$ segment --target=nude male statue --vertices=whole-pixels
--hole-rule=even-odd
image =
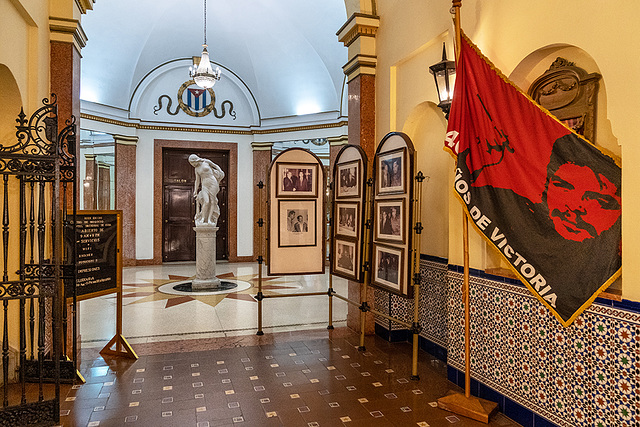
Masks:
[[[220,188],[219,183],[225,175],[221,168],[210,160],[202,158],[192,153],[188,159],[189,163],[195,168],[196,179],[194,189],[194,195],[196,199],[196,212],[195,219],[196,225],[207,224],[216,225],[220,212],[217,196]]]

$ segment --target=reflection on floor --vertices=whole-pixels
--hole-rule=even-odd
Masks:
[[[486,425],[437,409],[434,401],[456,386],[446,380],[445,364],[421,351],[419,358],[419,381],[411,381],[411,347],[406,343],[391,344],[375,336],[366,338],[365,351],[358,351],[359,337],[346,328],[338,328],[333,331],[323,329],[240,337],[236,340],[224,338],[139,344],[133,346],[141,357],[136,361],[100,358],[96,349],[83,349],[81,370],[87,381],[85,385],[76,385],[68,393],[61,406],[61,425],[67,427],[84,426],[187,426],[200,427],[223,426],[386,426],[459,427]],[[489,426],[519,426],[500,414],[491,420]],[[189,352],[183,352],[185,342],[190,342]]]
[[[82,346],[80,371],[88,381],[65,391],[61,409],[61,426],[195,426],[364,426],[478,426],[485,425],[435,408],[435,399],[458,387],[447,381],[445,364],[421,351],[419,358],[419,381],[411,381],[411,347],[405,343],[391,344],[375,336],[367,337],[366,351],[358,351],[359,336],[345,327],[347,311],[346,302],[334,299],[333,308],[334,330],[328,331],[328,296],[320,296],[268,299],[264,301],[264,336],[257,336],[257,264],[218,264],[218,278],[248,282],[249,288],[222,295],[178,295],[159,292],[158,288],[170,283],[182,281],[195,275],[195,263],[124,268],[123,287],[123,334],[140,357],[136,362],[120,358],[103,358],[97,353],[115,333],[116,298],[114,294],[80,302],[80,327]],[[265,277],[263,283],[264,294],[315,292],[326,291],[329,285],[328,275]],[[333,277],[332,287],[341,295],[347,295],[347,281]],[[499,414],[491,422],[490,426],[518,426]]]
[[[258,282],[258,263],[218,263],[217,274],[220,279],[233,279],[251,284],[249,289],[218,295],[174,295],[158,292],[158,288],[168,283],[182,281],[195,275],[195,263],[172,263],[163,265],[125,268],[123,272],[123,335],[132,344],[201,338],[213,338],[253,334],[257,331],[257,303],[253,297],[257,294]],[[267,299],[263,301],[263,328],[266,333],[326,327],[328,323],[328,296],[311,296],[305,297]],[[103,347],[115,334],[116,298],[114,294],[79,302],[80,330],[83,347]],[[264,295],[275,294],[327,291],[329,284],[328,274],[278,277],[266,276],[266,267],[263,273],[263,291]],[[334,298],[333,309],[333,322],[336,327],[346,325],[347,303]],[[339,294],[346,295],[347,284],[346,280],[334,277],[332,286]]]

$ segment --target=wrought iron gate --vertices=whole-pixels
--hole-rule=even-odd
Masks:
[[[43,105],[29,119],[22,110],[17,119],[17,144],[0,146],[0,207],[2,219],[2,231],[0,299],[2,303],[2,406],[0,413],[0,426],[45,425],[59,422],[61,382],[75,378],[77,354],[76,342],[75,259],[75,208],[76,204],[75,121],[73,116],[59,134],[56,99],[52,93],[51,100],[43,99]],[[67,332],[68,318],[72,323],[72,332]]]

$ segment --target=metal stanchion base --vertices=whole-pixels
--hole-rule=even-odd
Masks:
[[[365,346],[358,346],[358,351],[366,351],[366,350]]]
[[[260,336],[264,335],[264,332],[263,331],[259,331],[255,333],[257,334],[256,335]]]
[[[459,393],[451,391],[447,396],[442,397],[437,400],[439,408],[479,421],[486,423],[488,423],[490,417],[498,410],[498,404],[490,401],[473,396],[467,397],[463,393]]]
[[[330,325],[328,326],[327,327],[328,330],[333,330],[334,328],[334,326],[332,325]]]
[[[420,376],[418,375],[411,375],[410,378],[410,380],[414,381],[418,381],[420,380]]]

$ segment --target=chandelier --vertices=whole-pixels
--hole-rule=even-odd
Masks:
[[[217,66],[215,72],[213,71],[207,48],[206,33],[207,35],[206,26],[207,13],[206,4],[206,0],[204,0],[204,38],[203,49],[200,61],[196,69],[193,65],[189,69],[189,75],[200,88],[207,89],[213,87],[216,81],[220,80],[221,74],[221,70]]]

